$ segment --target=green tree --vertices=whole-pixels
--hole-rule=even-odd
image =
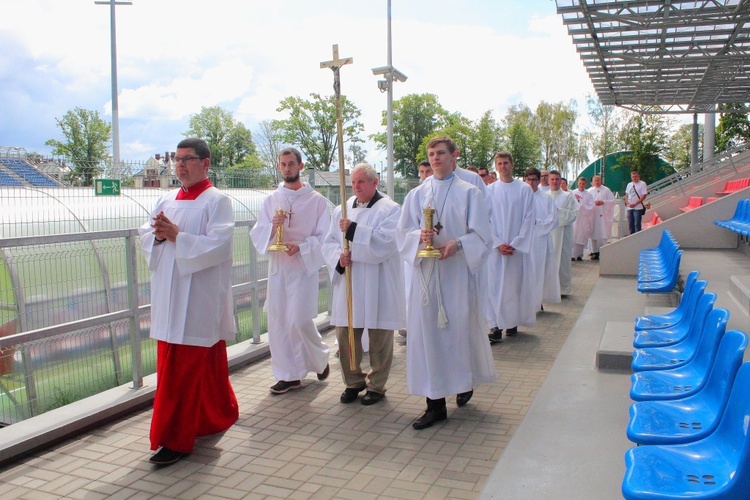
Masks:
[[[111,136],[111,125],[102,119],[97,111],[76,107],[55,120],[66,140],[62,141],[51,139],[44,144],[52,147],[52,154],[65,156],[75,167],[67,180],[73,184],[88,186],[93,185],[93,178],[102,171],[101,165],[109,156],[108,149]]]
[[[234,120],[232,113],[218,106],[202,107],[200,112],[190,116],[189,129],[183,136],[188,137],[195,137],[205,140],[211,149],[212,159],[212,170],[220,179],[229,167],[242,163],[247,156],[254,156],[256,151],[251,132],[242,123]]]
[[[394,169],[407,178],[414,178],[418,177],[417,166],[418,162],[426,156],[423,145],[425,138],[448,125],[448,113],[440,104],[436,95],[432,94],[411,94],[394,101],[393,106]],[[385,149],[387,145],[386,132],[372,135],[372,138],[381,149]],[[387,125],[387,115],[383,112],[382,126]]]
[[[483,114],[481,118],[472,124],[472,132],[467,139],[467,164],[479,167],[486,167],[491,170],[495,153],[500,149],[500,141],[501,127],[492,115],[492,111],[488,110]]]
[[[573,101],[568,104],[561,102],[551,104],[543,101],[536,108],[535,132],[542,142],[542,149],[543,165],[545,169],[552,168],[558,169],[564,176],[568,174],[568,163],[575,159],[577,141],[574,128],[578,115]]]
[[[586,96],[587,100],[587,109],[590,120],[597,128],[590,134],[590,146],[596,158],[604,158],[611,153],[621,150],[622,146],[619,140],[619,133],[621,126],[620,121],[620,117],[615,106],[609,105],[603,105],[595,95],[590,94]]]
[[[692,162],[692,124],[683,124],[677,130],[669,139],[663,154],[664,158],[670,163],[676,171],[682,170],[690,167]],[[699,157],[702,157],[703,141],[703,126],[699,124]]]
[[[279,131],[273,121],[262,121],[259,125],[255,134],[257,149],[257,156],[261,164],[263,170],[277,181],[281,180],[280,179],[277,168],[278,158],[279,153],[283,148],[283,142]]]
[[[338,160],[337,122],[336,100],[334,95],[324,97],[316,93],[310,93],[310,101],[299,97],[288,97],[282,100],[276,111],[281,112],[288,112],[289,118],[274,121],[273,125],[279,132],[280,136],[284,142],[299,148],[305,156],[308,164],[324,171],[329,171],[332,163]],[[343,139],[344,145],[363,142],[360,136],[365,127],[358,120],[361,114],[360,109],[345,97],[341,95],[341,104]]]
[[[720,118],[716,131],[716,147],[718,152],[726,151],[742,143],[750,141],[750,122],[748,115],[750,108],[747,104],[743,104],[740,111],[729,111],[728,105],[719,105]]]
[[[542,144],[535,130],[535,115],[525,104],[520,103],[509,108],[504,119],[500,134],[500,140],[501,148],[510,152],[514,161],[514,175],[522,176],[527,168],[540,166],[542,158],[541,153]]]
[[[666,116],[651,114],[647,115],[641,114],[634,114],[621,129],[621,140],[625,147],[632,154],[621,156],[615,168],[624,168],[628,171],[638,170],[644,182],[650,183],[657,179],[661,173],[659,162],[659,157],[667,147],[668,131],[671,127],[671,122]]]

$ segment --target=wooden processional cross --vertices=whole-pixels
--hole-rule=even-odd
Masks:
[[[345,163],[343,145],[343,133],[341,100],[340,67],[349,64],[353,64],[353,58],[340,58],[337,44],[333,44],[333,60],[319,63],[321,69],[330,68],[334,74],[334,87],[336,106],[337,144],[338,149],[341,209],[341,219],[347,218]],[[345,271],[347,306],[349,351],[349,359],[350,367],[353,371],[356,366],[356,355],[354,347],[354,340],[352,298],[351,266],[346,266]],[[343,246],[345,251],[349,252],[349,242],[342,234]]]

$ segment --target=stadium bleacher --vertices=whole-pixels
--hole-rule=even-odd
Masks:
[[[42,187],[55,187],[60,186],[60,184],[43,174],[37,169],[24,160],[13,158],[1,158],[0,162],[17,175],[25,180],[33,186]],[[1,183],[3,178],[0,178],[0,185],[23,185],[22,183],[14,184],[9,184]],[[4,174],[13,181],[19,182],[6,173]]]

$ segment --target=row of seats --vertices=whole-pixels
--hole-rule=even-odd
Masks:
[[[52,187],[59,186],[59,183],[51,179],[23,160],[17,159],[1,158],[0,162],[20,177],[24,179],[32,185],[40,187]]]
[[[642,223],[642,228],[645,229],[653,226],[662,222],[663,222],[663,220],[656,211],[657,210],[653,210],[651,213],[651,219],[648,221]]]
[[[698,196],[690,197],[687,205],[679,208],[682,212],[687,212],[695,209],[700,207],[704,205],[704,201],[703,197]],[[705,204],[707,204],[717,200],[719,197],[707,197],[705,200]]]
[[[24,184],[20,181],[4,171],[0,170],[0,186],[12,187],[23,186]]]
[[[723,190],[715,194],[719,195],[724,195],[733,193],[750,186],[750,177],[744,178],[727,181]]]
[[[680,306],[665,315],[642,316],[636,319],[635,324],[632,385],[630,395],[634,402],[630,409],[630,420],[627,430],[628,439],[639,445],[625,453],[626,470],[622,485],[622,494],[627,499],[750,498],[750,436],[748,429],[750,412],[750,363],[743,364],[743,356],[748,343],[748,336],[739,330],[726,331],[729,314],[728,310],[713,307],[717,296],[706,292],[707,282],[698,279],[698,271],[693,271],[688,276]]]
[[[642,293],[672,293],[679,282],[679,269],[682,252],[678,243],[669,230],[665,229],[662,233],[660,242],[657,247],[641,250],[639,257],[639,263],[637,285],[638,291]]]
[[[715,224],[745,237],[750,237],[750,199],[739,199],[733,218],[718,221],[714,221]]]

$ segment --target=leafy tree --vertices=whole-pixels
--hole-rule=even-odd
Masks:
[[[347,160],[350,165],[355,165],[366,162],[366,152],[359,143],[355,142],[350,143],[346,157]]]
[[[500,146],[512,154],[514,162],[514,175],[522,177],[526,168],[537,167],[541,164],[541,148],[542,144],[535,130],[535,115],[526,105],[520,103],[509,108],[503,120],[503,126],[500,133]]]
[[[227,187],[234,188],[270,188],[276,183],[276,179],[275,175],[268,172],[265,166],[257,156],[252,156],[248,155],[240,163],[228,167],[225,173],[225,180]]]
[[[394,168],[407,178],[414,178],[418,177],[417,166],[420,158],[426,157],[423,145],[425,138],[448,125],[448,112],[439,104],[437,96],[433,94],[410,94],[393,102],[393,132],[394,154]],[[372,135],[373,140],[384,150],[387,146],[386,132]],[[383,112],[382,126],[387,124],[387,115]]]
[[[456,143],[459,154],[457,161],[458,166],[465,167],[473,164],[470,158],[470,138],[473,134],[472,125],[471,121],[459,113],[450,113],[446,118],[446,126],[442,129],[434,133],[423,139],[420,149],[419,160],[427,159],[426,152],[426,145],[433,136],[438,135],[445,135],[454,139]],[[417,165],[420,162],[413,162]]]
[[[61,119],[56,118],[56,122],[65,138],[65,142],[52,139],[48,140],[45,144],[52,147],[52,154],[64,156],[75,166],[67,180],[72,183],[91,187],[95,176],[101,172],[101,163],[109,157],[108,148],[111,137],[111,126],[101,118],[97,111],[77,107],[66,112]]]
[[[671,163],[674,169],[679,171],[690,167],[692,162],[692,124],[685,124],[680,126],[674,134],[669,139],[663,154],[666,160]],[[702,125],[699,125],[699,157],[702,157],[703,141]]]
[[[624,168],[629,171],[638,170],[643,180],[647,183],[653,182],[661,172],[659,165],[659,156],[665,150],[667,143],[667,134],[671,126],[670,120],[664,116],[652,114],[647,115],[635,113],[621,129],[621,139],[626,149],[630,151],[631,155],[624,155],[619,159],[615,168]]]
[[[721,152],[726,151],[742,143],[750,141],[750,122],[748,115],[750,108],[747,104],[741,105],[741,111],[729,111],[729,105],[719,105],[719,111],[721,114],[716,131],[716,143],[717,151]]]
[[[311,100],[306,100],[299,97],[287,97],[281,101],[276,111],[280,112],[289,111],[289,118],[281,120],[275,120],[272,125],[279,131],[279,135],[285,143],[294,145],[300,149],[306,157],[307,163],[321,170],[329,171],[332,163],[338,159],[336,99],[334,95],[324,97],[316,93],[310,93]],[[341,103],[343,138],[344,145],[349,144],[364,142],[359,136],[365,128],[358,120],[361,113],[358,107],[348,100],[345,96],[341,96]]]
[[[229,167],[241,163],[248,156],[254,156],[256,151],[251,132],[242,123],[235,121],[232,114],[219,106],[202,107],[200,112],[190,116],[189,129],[183,136],[188,137],[196,137],[205,140],[211,149],[212,159],[212,169],[220,178]]]
[[[258,129],[255,134],[257,145],[257,155],[261,164],[261,168],[268,174],[274,177],[276,181],[280,180],[277,169],[278,157],[279,153],[283,148],[283,142],[279,131],[272,121],[264,121],[259,124]]]
[[[492,115],[492,111],[488,110],[483,114],[481,118],[472,124],[472,132],[467,138],[467,164],[492,169],[492,164],[495,154],[500,148],[500,139],[501,127],[494,119]]]
[[[611,153],[621,150],[622,146],[619,140],[619,133],[621,126],[620,121],[620,117],[615,106],[609,105],[603,105],[595,95],[588,94],[587,97],[587,106],[588,114],[593,124],[597,127],[595,131],[591,132],[590,139],[591,150],[597,158],[604,158]]]
[[[567,175],[568,163],[575,157],[576,149],[576,135],[574,128],[578,115],[573,102],[567,104],[560,102],[551,104],[543,101],[537,107],[535,128],[536,132],[542,143],[542,149],[543,165],[545,169],[553,167],[559,170],[563,175]]]

